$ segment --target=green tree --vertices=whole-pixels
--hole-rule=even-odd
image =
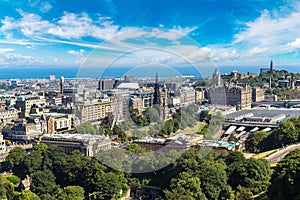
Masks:
[[[143,112],[143,114],[146,118],[148,122],[148,123],[155,122],[159,121],[160,119],[158,111],[155,108],[149,107]]]
[[[125,189],[126,190],[127,188],[126,181],[122,174],[118,174],[111,172],[107,172],[109,173],[105,173],[100,176],[95,185],[95,190],[89,195],[91,199],[100,200],[111,199],[114,197],[119,196],[121,191]]]
[[[254,133],[251,133],[248,137],[245,142],[245,147],[248,152],[258,153],[259,152],[264,148],[263,143],[262,143],[265,138],[267,138],[268,134],[267,132],[263,131],[258,131]]]
[[[14,200],[15,196],[14,185],[10,183],[5,183],[5,187],[7,200]]]
[[[210,113],[206,110],[204,110],[200,112],[200,116],[198,117],[200,117],[200,121],[204,121],[209,122],[211,118],[211,114],[208,114]]]
[[[233,163],[238,162],[242,162],[246,159],[242,153],[238,151],[231,151],[225,158],[225,162],[228,166],[232,164]]]
[[[24,166],[26,170],[29,174],[37,170],[41,169],[42,161],[43,163],[42,158],[42,153],[40,151],[36,150],[33,151],[29,154],[28,154],[24,160]]]
[[[43,169],[49,169],[54,174],[58,181],[59,183],[60,181],[60,180],[64,179],[65,173],[64,175],[64,171],[66,163],[67,155],[63,150],[63,149],[55,145],[50,145],[47,150],[47,152],[44,156],[43,160],[44,164]],[[48,163],[45,163],[46,162]]]
[[[16,175],[20,176],[24,176],[23,164],[24,160],[25,159],[27,155],[26,151],[22,148],[21,147],[17,147],[13,149],[9,152],[9,153],[5,160],[5,163],[7,167],[13,171]]]
[[[117,135],[118,139],[119,139],[123,142],[128,141],[128,138],[126,133],[117,125],[115,125],[113,129],[114,136],[115,135]]]
[[[128,144],[125,148],[126,150],[132,153],[142,153],[146,151],[140,146],[141,145],[136,144]]]
[[[201,187],[203,190],[203,192],[208,199],[229,199],[232,195],[231,187],[228,187],[227,182],[227,177],[226,170],[225,172],[226,167],[225,163],[220,163],[210,160],[205,159],[201,159],[201,161],[197,167],[197,171],[194,173],[200,178],[201,182]]]
[[[66,162],[66,163],[63,168],[63,179],[58,179],[56,182],[62,186],[73,185],[81,183],[80,186],[84,180],[84,178],[82,175],[83,172],[87,163],[87,158],[84,156],[82,154],[79,150],[75,150],[71,152],[71,154],[67,157]]]
[[[170,120],[166,121],[166,122],[164,126],[164,129],[166,134],[169,135],[174,132],[174,125],[173,120]]]
[[[33,146],[33,150],[41,152],[43,155],[47,152],[48,148],[48,146],[47,145],[43,143],[38,143],[40,144],[37,144]]]
[[[246,188],[239,186],[238,185],[235,195],[235,200],[253,200],[253,195],[251,191],[247,188]]]
[[[4,187],[4,182],[3,177],[4,176],[0,175],[0,199],[5,199],[6,197],[6,189]]]
[[[268,195],[270,199],[284,200],[286,199],[293,200],[300,199],[300,193],[299,189],[300,187],[300,149],[296,149],[288,154],[284,159],[277,164],[272,175],[271,182],[271,184],[268,190]]]
[[[206,199],[205,195],[202,193],[200,179],[186,172],[183,172],[179,174],[178,178],[173,178],[171,181],[170,186],[170,190],[164,190],[164,191],[166,198],[171,200],[175,199],[196,200],[202,200]]]
[[[31,175],[32,182],[31,186],[31,190],[35,193],[39,195],[39,196],[47,194],[53,196],[56,194],[57,194],[58,190],[59,187],[56,185],[55,178],[54,174],[49,170],[40,170],[33,172]]]
[[[92,134],[94,135],[98,133],[97,129],[94,125],[89,122],[84,122],[86,123],[83,123],[75,127],[75,128],[77,132],[77,133],[82,134]]]
[[[265,159],[259,159],[249,158],[251,159],[247,159],[236,162],[234,162],[228,166],[228,175],[229,179],[228,182],[232,187],[235,191],[236,190],[238,186],[245,187],[243,188],[248,188],[253,194],[257,194],[263,191],[265,191],[270,184],[269,180],[271,176],[271,172],[269,164]]]
[[[12,175],[5,178],[7,179],[7,180],[15,185],[19,183],[20,183],[21,179],[18,177],[14,175]]]
[[[30,191],[31,190],[25,190],[27,191],[23,191],[19,194],[21,195],[18,195],[17,200],[40,200],[40,197],[36,194]]]
[[[196,177],[198,177],[201,183],[201,187],[203,192],[208,199],[220,199],[222,198],[226,199],[230,199],[233,194],[232,193],[231,187],[226,184],[228,179],[226,171],[226,165],[223,161],[217,162],[209,158],[203,158],[208,152],[204,149],[189,149],[180,157],[176,163],[175,170],[180,173],[180,172],[185,171],[192,174]]]
[[[76,186],[68,186],[64,188],[59,198],[57,199],[60,200],[84,200],[84,189],[82,187]]]
[[[279,143],[281,143],[283,145],[292,143],[297,141],[298,139],[298,133],[294,124],[290,121],[284,121],[286,122],[282,122],[279,126],[274,132],[275,136]]]
[[[120,127],[127,132],[127,131],[133,127],[133,121],[130,119],[128,119],[126,120],[120,124]]]

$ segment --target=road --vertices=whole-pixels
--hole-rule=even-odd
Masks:
[[[283,159],[288,153],[298,148],[300,148],[300,143],[292,145],[291,145],[279,150],[279,151],[276,152],[267,157],[266,156],[266,160],[268,160],[272,165],[272,163],[276,163]]]

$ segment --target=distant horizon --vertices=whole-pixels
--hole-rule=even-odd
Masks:
[[[111,67],[101,76],[103,68],[84,68],[83,72],[80,72],[81,68],[79,67],[58,67],[50,66],[52,67],[43,68],[35,66],[30,66],[26,67],[9,67],[1,68],[0,80],[11,79],[28,79],[49,78],[50,75],[55,75],[56,78],[63,76],[70,79],[79,78],[105,78],[109,77],[120,78],[124,77],[124,75],[133,75],[138,78],[150,78],[155,76],[155,69],[147,71],[143,73],[139,72],[133,73],[127,73],[135,67]],[[202,74],[194,68],[189,66],[177,66],[172,69],[173,72],[167,69],[163,69],[159,75],[162,78],[181,76],[208,77],[210,77],[215,68],[210,68],[208,74]],[[268,66],[237,67],[235,66],[219,66],[218,69],[221,74],[230,74],[231,72],[236,70],[242,74],[253,73],[259,74],[261,68],[268,68]],[[274,70],[285,70],[292,73],[300,73],[300,68],[296,66],[282,67],[274,66]],[[153,73],[153,76],[148,75]]]

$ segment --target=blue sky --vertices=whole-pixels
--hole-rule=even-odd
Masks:
[[[300,2],[285,0],[278,1],[264,0],[209,0],[205,1],[193,0],[178,1],[170,0],[91,0],[87,1],[81,0],[72,1],[56,0],[26,0],[22,1],[8,0],[0,0],[0,65],[4,67],[25,66],[50,67],[69,67],[73,66],[104,67],[108,65],[125,66],[139,66],[153,64],[169,66],[183,66],[192,64],[198,66],[267,66],[272,58],[277,66],[298,66],[300,59],[299,55],[300,43]]]

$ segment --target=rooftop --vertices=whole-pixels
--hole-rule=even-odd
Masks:
[[[83,134],[82,134],[44,134],[42,137],[42,139],[48,140],[46,139],[53,140],[64,140],[68,141],[83,142],[87,142],[93,140],[101,140],[106,139],[106,137],[102,135]]]
[[[139,89],[139,84],[137,83],[122,83],[116,88],[119,89]]]
[[[30,114],[30,117],[42,117],[40,116],[45,115],[47,118],[47,116],[58,117],[63,117],[67,114],[57,113],[51,113],[53,112],[49,113],[37,114]]]
[[[286,120],[293,117],[299,117],[300,115],[300,114],[299,110],[290,109],[284,108],[268,108],[270,109],[262,108],[253,108],[250,110],[243,110],[235,112],[225,115],[225,118],[228,119],[236,119],[242,116],[249,116],[258,117],[273,118],[283,114],[287,116],[284,120]]]

